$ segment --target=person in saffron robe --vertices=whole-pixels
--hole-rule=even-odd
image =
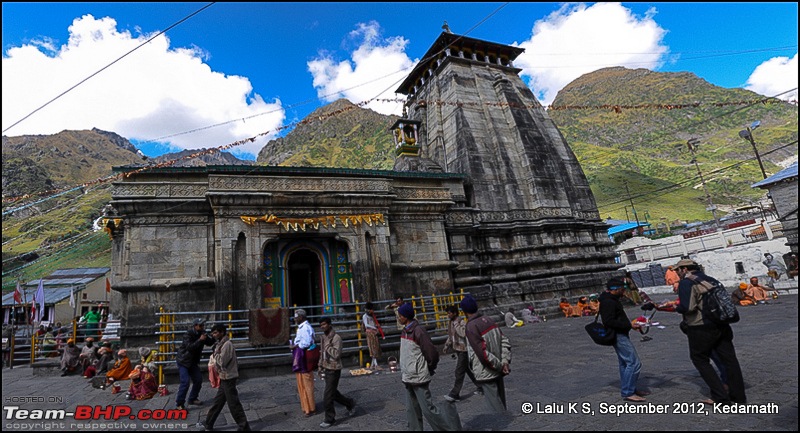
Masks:
[[[665,280],[667,285],[672,286],[673,292],[677,294],[677,289],[680,282],[680,278],[676,272],[670,264],[667,268],[665,275]]]
[[[127,354],[127,350],[122,349],[118,351],[118,359],[110,370],[106,373],[106,383],[109,384],[115,381],[127,380],[133,368]]]
[[[753,277],[750,279],[750,283],[745,290],[745,294],[751,297],[758,303],[764,304],[768,298],[768,291],[764,286],[760,285],[759,281],[757,277]]]
[[[147,367],[143,367],[142,365],[138,365],[130,374],[131,383],[128,392],[128,399],[133,400],[142,400],[151,398],[158,392],[158,385],[154,376]]]
[[[559,304],[559,307],[566,317],[570,317],[572,314],[572,306],[565,297],[562,297]]]
[[[588,299],[586,296],[581,296],[583,297],[580,297],[577,303],[576,308],[580,311],[580,315],[583,316],[588,316],[592,314]]]
[[[755,299],[747,294],[745,290],[749,287],[747,283],[741,282],[737,288],[732,292],[731,297],[734,304],[742,306],[746,306],[755,305],[756,303]]]

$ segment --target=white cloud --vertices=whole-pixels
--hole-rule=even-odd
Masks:
[[[669,47],[661,44],[666,32],[653,19],[656,10],[651,8],[644,17],[637,17],[628,9],[618,3],[596,3],[588,8],[585,4],[565,5],[542,20],[537,21],[534,25],[530,39],[516,45],[527,50],[515,60],[515,66],[523,69],[521,76],[529,78],[529,85],[543,105],[550,105],[560,89],[582,75],[602,68],[614,66],[654,69],[661,65]]]
[[[319,57],[307,63],[309,71],[312,75],[314,85],[320,98],[326,101],[331,102],[344,97],[354,103],[359,103],[373,98],[386,99],[394,99],[398,96],[393,93],[415,64],[404,52],[407,42],[402,36],[382,39],[380,25],[373,21],[369,23],[360,23],[350,35],[352,39],[356,40],[359,46],[351,55],[351,60],[338,62],[329,55],[321,53]],[[400,115],[402,111],[402,103],[374,101],[365,106],[380,113]]]
[[[759,65],[753,72],[748,79],[745,88],[754,92],[767,96],[772,96],[777,95],[791,89],[796,89],[793,91],[779,96],[780,99],[787,100],[798,100],[798,58],[796,53],[790,60],[788,57],[776,57],[768,60]]]
[[[150,140],[238,119],[245,119],[194,133],[174,136],[162,141],[181,149],[191,149],[216,147],[274,130],[282,124],[285,114],[280,101],[266,102],[253,90],[248,78],[215,72],[204,62],[208,54],[197,48],[170,48],[168,38],[162,35],[128,55],[12,128],[12,124],[144,42],[153,35],[131,35],[129,31],[118,32],[113,18],[95,19],[91,14],[73,20],[68,43],[58,48],[47,39],[8,49],[2,60],[2,124],[4,135],[53,134],[65,130],[79,130],[95,128],[115,132],[131,140]],[[264,136],[256,142],[234,147],[240,152],[256,155],[269,138]]]

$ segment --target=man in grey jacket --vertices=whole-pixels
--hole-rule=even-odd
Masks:
[[[466,335],[470,367],[478,383],[480,383],[488,404],[494,412],[501,413],[505,411],[507,407],[504,384],[504,376],[510,374],[511,350],[511,344],[493,320],[479,313],[476,300],[468,295],[460,303],[461,308],[467,315]]]
[[[429,387],[430,382],[439,361],[439,355],[426,330],[414,319],[415,315],[412,305],[407,302],[397,307],[398,317],[403,326],[400,343],[400,363],[402,374],[402,381],[406,389],[408,429],[418,431],[423,431],[423,416],[429,423],[432,429],[450,431],[461,430],[460,420],[453,404],[445,404],[442,408],[438,407],[432,402]]]
[[[212,348],[213,352],[209,361],[219,373],[220,381],[220,386],[204,422],[198,423],[198,427],[203,428],[208,431],[213,430],[214,424],[226,402],[233,418],[237,424],[239,431],[251,431],[246,415],[239,399],[236,383],[238,376],[238,363],[234,347],[226,333],[226,326],[218,323],[212,327],[211,336],[217,341]]]
[[[335,422],[335,410],[334,403],[340,403],[346,407],[348,415],[352,415],[356,403],[354,399],[342,395],[338,390],[338,385],[340,380],[342,365],[341,359],[342,349],[342,338],[335,331],[332,326],[330,317],[325,317],[320,320],[320,327],[324,333],[321,342],[321,350],[320,373],[324,373],[325,388],[324,397],[325,418],[319,427],[326,428],[331,427]]]

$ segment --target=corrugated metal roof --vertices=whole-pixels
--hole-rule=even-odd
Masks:
[[[110,271],[110,268],[75,268],[71,269],[60,269],[55,271],[46,278],[71,277],[79,277],[100,276],[104,275]]]
[[[55,304],[69,298],[72,288],[73,287],[62,287],[58,288],[44,289],[45,299],[45,304],[48,305]],[[34,288],[25,288],[21,290],[24,292],[23,300],[27,300],[28,305],[32,301],[38,288],[38,287]],[[2,296],[2,303],[3,307],[16,305],[13,296],[13,291]],[[78,299],[78,295],[82,290],[83,287],[75,287],[76,300]]]
[[[645,227],[650,225],[649,223],[633,222],[623,224],[612,227],[608,229],[608,235],[610,236],[614,234],[629,230],[635,229],[639,226]]]
[[[49,275],[42,278],[42,282],[45,287],[51,286],[74,286],[87,284],[106,275],[111,269],[110,268],[83,268],[61,269],[55,271]],[[24,287],[34,287],[38,288],[39,278],[28,282],[24,283]]]
[[[764,187],[781,181],[787,179],[794,177],[798,177],[798,163],[796,162],[791,165],[785,169],[763,180],[752,185],[751,187]]]
[[[47,279],[43,279],[42,283],[44,287],[63,286],[69,286],[87,284],[97,279],[99,276],[94,276],[90,277],[81,277],[67,278]],[[32,280],[24,284],[25,287],[38,287],[39,280],[38,279]]]

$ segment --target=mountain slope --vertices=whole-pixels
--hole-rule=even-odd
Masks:
[[[779,162],[797,155],[797,144],[772,152],[768,151],[797,140],[797,107],[783,102],[747,106],[733,103],[765,99],[755,93],[740,89],[725,89],[712,85],[690,73],[664,73],[615,67],[598,70],[580,77],[561,90],[554,101],[553,106],[571,106],[573,109],[552,109],[549,113],[570,144],[590,180],[601,214],[621,218],[625,215],[617,195],[603,193],[609,178],[605,175],[612,170],[630,173],[640,179],[650,179],[688,185],[698,192],[693,199],[681,194],[662,194],[654,188],[629,186],[633,197],[664,205],[661,217],[686,220],[711,219],[711,213],[704,210],[708,204],[686,143],[693,138],[700,140],[695,155],[715,205],[728,205],[728,209],[763,196],[763,191],[750,188],[750,184],[763,179],[750,142],[741,138],[737,133],[755,120],[761,120],[761,127],[753,132],[768,175],[780,170]],[[623,106],[617,111],[607,108],[574,108],[616,105]],[[667,109],[678,104],[698,104],[692,107]],[[734,168],[725,168],[740,162],[745,162]],[[645,106],[641,108],[623,108],[627,106]]]
[[[29,135],[12,137],[2,136],[3,196],[5,197],[44,191],[55,188],[66,188],[84,183],[110,175],[112,166],[142,163],[142,158],[138,156],[136,148],[126,139],[114,133],[93,129],[89,131],[65,131],[52,135]],[[16,187],[12,190],[6,191],[6,183],[13,185],[24,185],[26,181],[20,177],[24,173],[16,173],[14,167],[20,165],[38,167],[39,172],[34,183],[25,188]]]
[[[388,129],[399,117],[382,115],[371,110],[358,107],[345,99],[340,99],[311,113],[305,120],[324,118],[318,121],[303,122],[283,138],[269,141],[258,154],[257,163],[265,165],[306,166],[372,169],[391,169],[394,163],[393,142]]]

